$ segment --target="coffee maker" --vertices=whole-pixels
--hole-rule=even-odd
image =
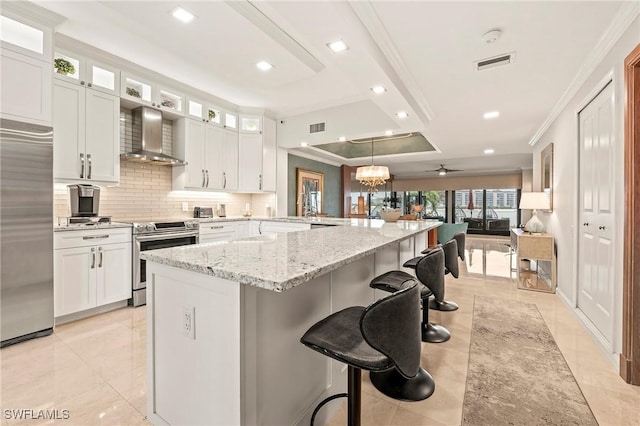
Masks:
[[[86,184],[75,184],[71,185],[68,185],[70,204],[71,217],[93,217],[98,216],[100,197],[100,187]]]

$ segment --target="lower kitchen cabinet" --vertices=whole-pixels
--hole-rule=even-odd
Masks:
[[[131,259],[131,230],[123,227],[123,231],[69,231],[59,232],[54,235],[54,308],[55,318],[131,298],[132,286]]]
[[[235,222],[210,222],[206,223],[201,223],[199,229],[199,243],[204,243],[216,241],[231,241],[237,239],[236,224]]]

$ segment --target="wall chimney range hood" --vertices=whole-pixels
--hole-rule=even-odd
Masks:
[[[162,134],[162,113],[155,109],[143,106],[133,110],[133,135],[132,152],[121,154],[121,158],[129,161],[153,163],[153,164],[173,166],[183,166],[187,164],[185,161],[168,155],[163,153]]]

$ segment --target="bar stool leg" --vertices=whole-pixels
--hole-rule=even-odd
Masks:
[[[361,422],[361,370],[348,365],[348,426],[360,426]]]

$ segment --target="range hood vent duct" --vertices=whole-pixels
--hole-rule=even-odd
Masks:
[[[155,109],[143,106],[133,110],[133,128],[132,152],[121,154],[122,159],[130,161],[150,163],[161,165],[176,166],[183,166],[187,164],[185,161],[168,155],[163,152],[162,135],[162,113]]]
[[[505,65],[511,64],[515,59],[515,51],[510,53],[501,55],[494,57],[481,60],[475,62],[476,69],[479,71],[500,66]]]

